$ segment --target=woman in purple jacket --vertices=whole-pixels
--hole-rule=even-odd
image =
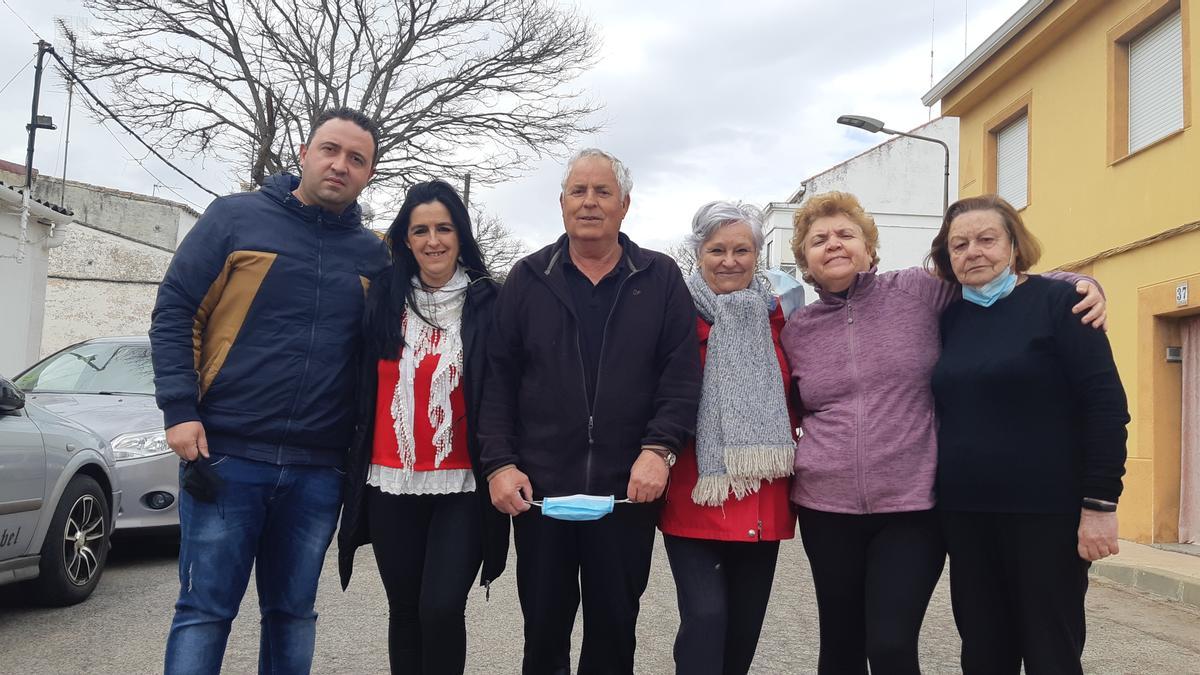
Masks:
[[[797,506],[802,539],[814,579],[820,623],[819,673],[868,673],[908,673],[919,673],[917,644],[921,622],[946,558],[938,519],[933,514],[937,453],[931,374],[939,355],[939,315],[960,293],[958,286],[940,280],[921,267],[878,273],[878,229],[853,195],[834,192],[811,197],[796,213],[792,249],[806,281],[815,286],[820,299],[792,313],[781,335],[799,400],[803,434],[797,444],[792,499]],[[1101,327],[1105,319],[1104,300],[1093,282],[1079,275],[1057,274],[1087,296],[1073,310],[1087,312],[1082,321]]]

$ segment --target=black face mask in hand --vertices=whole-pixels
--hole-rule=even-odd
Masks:
[[[223,482],[220,477],[206,461],[196,458],[198,460],[187,462],[182,477],[182,488],[195,499],[200,502],[211,503],[215,502]]]

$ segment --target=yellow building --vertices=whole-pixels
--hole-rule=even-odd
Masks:
[[[923,98],[927,106],[940,100],[943,115],[960,117],[959,196],[996,192],[1013,202],[1045,247],[1039,269],[1063,268],[1092,275],[1102,283],[1109,301],[1109,336],[1130,404],[1131,422],[1125,493],[1120,508],[1121,537],[1144,542],[1179,541],[1181,491],[1188,491],[1184,509],[1191,515],[1200,485],[1181,486],[1181,454],[1185,468],[1196,459],[1195,437],[1182,441],[1183,367],[1198,371],[1194,362],[1183,365],[1167,349],[1181,345],[1181,333],[1200,323],[1200,293],[1200,133],[1189,124],[1198,98],[1192,79],[1200,64],[1191,42],[1200,32],[1196,0],[1032,0]]]

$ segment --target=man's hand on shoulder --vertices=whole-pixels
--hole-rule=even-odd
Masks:
[[[488,478],[489,494],[493,504],[498,510],[513,517],[528,510],[532,507],[527,502],[533,500],[533,493],[531,483],[527,475],[522,472],[514,465],[499,469]]]
[[[199,455],[207,459],[209,455],[205,431],[201,421],[190,421],[178,424],[166,429],[166,441],[170,448],[181,458],[187,461],[194,461]]]
[[[653,450],[643,449],[631,469],[630,478],[627,489],[627,496],[633,502],[638,503],[651,502],[659,498],[664,492],[669,475],[669,467],[662,457]]]

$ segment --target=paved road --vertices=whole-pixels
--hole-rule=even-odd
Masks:
[[[31,607],[12,597],[11,587],[0,588],[0,672],[25,675],[59,673],[151,673],[159,671],[171,606],[177,591],[175,552],[171,540],[120,541],[96,595],[75,609],[49,610]],[[1088,597],[1089,630],[1085,667],[1088,673],[1200,673],[1200,613],[1107,583],[1094,582]],[[338,587],[334,554],[328,556],[318,606],[320,614],[315,673],[376,673],[386,671],[386,604],[369,549],[361,550],[354,585],[344,594]],[[755,664],[755,673],[806,673],[815,671],[817,622],[806,559],[798,541],[783,545],[774,594]],[[517,673],[521,646],[521,629],[512,569],[493,585],[490,602],[485,602],[482,590],[473,591],[468,607],[469,635],[469,673]],[[660,539],[649,589],[643,599],[637,663],[638,673],[672,673],[671,646],[677,623],[674,590]],[[950,613],[947,582],[944,576],[931,604],[922,635],[922,662],[926,672],[957,673],[958,640]],[[233,627],[225,663],[226,673],[253,673],[257,662],[257,611],[252,588]],[[580,642],[577,623],[575,645]]]

